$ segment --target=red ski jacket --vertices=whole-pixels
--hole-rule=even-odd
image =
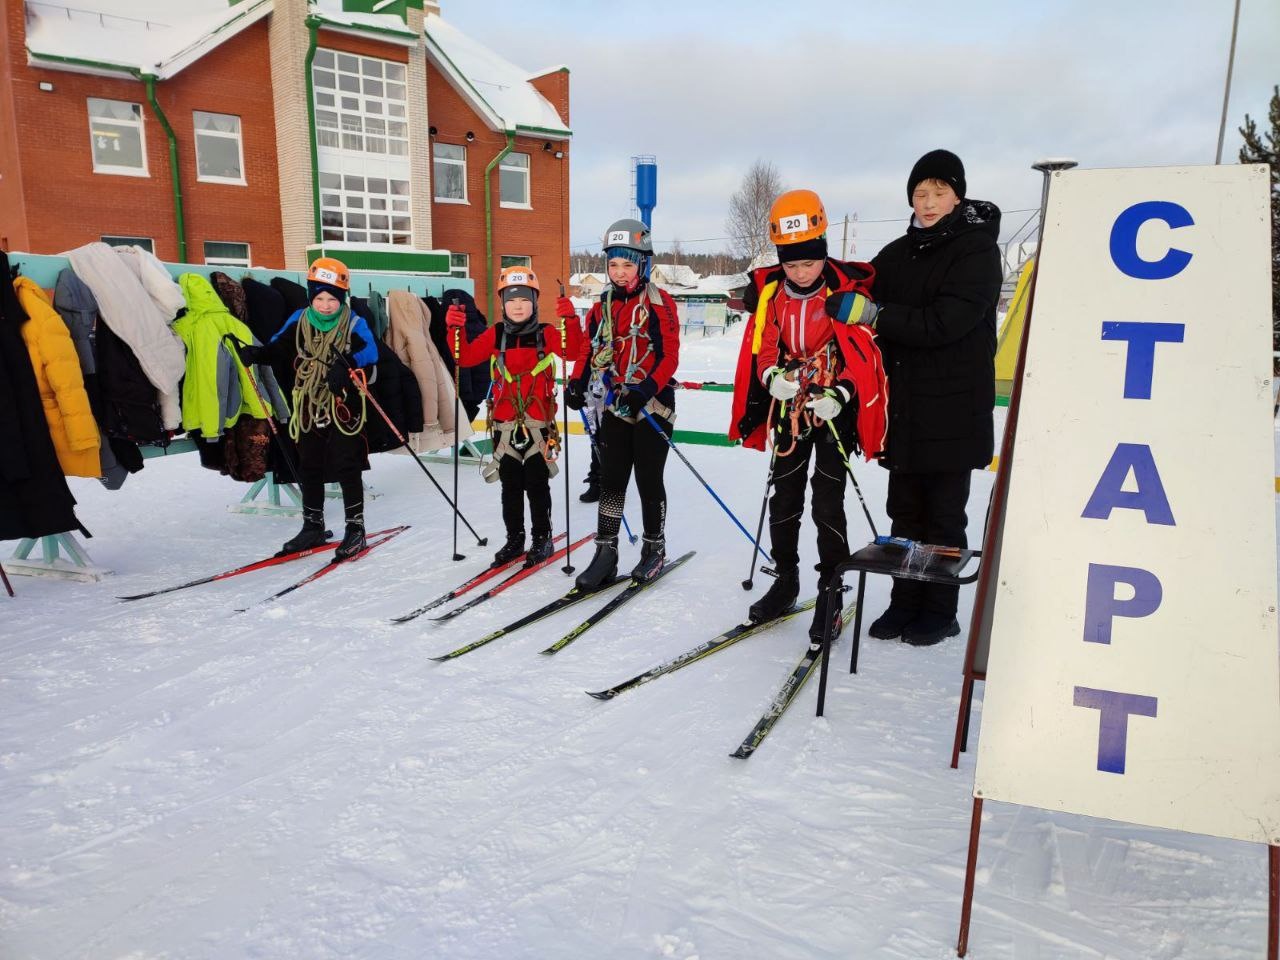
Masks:
[[[491,365],[493,416],[495,422],[516,421],[522,409],[526,418],[549,422],[555,419],[557,409],[555,398],[555,370],[552,355],[572,357],[581,351],[582,333],[577,318],[565,321],[566,344],[563,351],[557,321],[541,325],[535,333],[514,337],[504,332],[502,321],[491,326],[473,340],[463,339],[460,353],[462,367],[476,365],[489,358]]]
[[[839,261],[828,258],[823,271],[827,289],[807,307],[802,321],[793,313],[786,331],[782,327],[797,304],[783,290],[784,275],[780,265],[753,270],[745,301],[752,313],[744,332],[735,378],[732,417],[728,433],[730,439],[740,439],[746,447],[763,450],[766,445],[767,420],[772,400],[760,377],[769,367],[777,365],[780,341],[783,354],[793,356],[795,348],[811,353],[833,336],[837,343],[841,362],[835,377],[849,388],[857,405],[858,442],[867,461],[882,451],[886,437],[888,388],[880,353],[871,330],[865,326],[836,323],[825,315],[824,296],[838,292],[858,292],[870,296],[875,271],[869,263]],[[822,303],[822,320],[817,319],[809,312]],[[830,328],[829,336],[822,337],[823,322]]]
[[[679,323],[676,305],[669,293],[644,283],[634,292],[621,296],[608,287],[586,317],[585,328],[573,373],[575,380],[585,383],[591,368],[591,360],[598,350],[612,349],[612,356],[605,368],[615,389],[627,385],[668,406],[674,406],[674,391],[671,383],[679,359]],[[611,330],[604,312],[606,305],[611,305]]]

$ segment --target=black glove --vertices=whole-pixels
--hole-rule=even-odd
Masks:
[[[626,418],[639,416],[649,399],[644,392],[631,386],[623,387],[615,400],[614,411],[617,416]]]
[[[339,393],[351,383],[350,370],[355,366],[353,357],[343,356],[335,360],[329,367],[326,378],[326,382],[331,392],[335,394]]]
[[[585,389],[583,385],[580,381],[570,381],[567,386],[565,394],[565,403],[568,408],[577,411],[581,410],[585,404]]]
[[[269,358],[269,353],[266,347],[243,343],[237,340],[232,340],[237,355],[242,365],[249,366],[266,362]]]

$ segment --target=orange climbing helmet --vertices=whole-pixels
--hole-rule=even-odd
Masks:
[[[540,292],[540,286],[535,273],[530,267],[520,266],[509,266],[501,269],[498,281],[497,290],[500,294],[506,288],[514,286],[527,286],[536,292]]]
[[[823,204],[815,192],[805,189],[787,191],[775,199],[769,211],[769,225],[770,241],[775,245],[789,245],[823,237],[828,229],[828,221]]]
[[[307,281],[329,285],[345,291],[350,291],[350,277],[348,268],[342,261],[329,257],[320,257],[313,262],[308,270]]]

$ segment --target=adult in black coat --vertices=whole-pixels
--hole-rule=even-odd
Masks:
[[[972,470],[987,467],[993,454],[994,360],[996,348],[996,308],[1002,281],[1001,257],[997,244],[1001,212],[991,203],[966,199],[965,171],[958,156],[939,149],[924,155],[912,170],[906,189],[915,214],[905,236],[890,243],[874,258],[877,341],[882,351],[889,385],[888,444],[881,463],[890,470],[887,503],[893,535],[939,545],[966,547],[966,509]],[[960,633],[956,616],[958,588],[909,580],[895,580],[890,607],[868,630],[874,636],[926,645]]]
[[[0,250],[0,541],[44,536],[78,529],[87,535],[74,513],[75,502],[56,457],[30,357],[20,331],[27,318],[13,290],[8,256]]]

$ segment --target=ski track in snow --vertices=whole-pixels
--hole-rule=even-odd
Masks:
[[[496,489],[463,467],[461,505],[490,547],[459,539],[467,562],[451,563],[451,514],[406,458],[374,457],[370,524],[414,526],[361,561],[281,600],[232,615],[325,562],[317,557],[171,595],[121,605],[113,596],[167,584],[265,555],[292,532],[297,521],[228,514],[243,488],[199,468],[193,456],[152,461],[117,494],[75,481],[95,560],[117,573],[95,585],[17,578],[18,599],[0,598],[0,957],[13,960],[245,958],[676,958],[680,960],[934,960],[954,956],[971,802],[973,756],[948,769],[963,652],[961,639],[923,650],[864,638],[859,676],[848,675],[848,632],[834,651],[826,718],[815,719],[816,676],[749,762],[729,758],[805,646],[806,616],[603,704],[582,694],[633,675],[737,622],[770,581],[760,574],[752,596],[740,590],[750,548],[676,457],[668,460],[670,554],[696,547],[698,556],[555,657],[536,653],[593,610],[594,600],[444,665],[428,660],[568,589],[568,579],[549,569],[446,625],[387,622],[480,569],[501,539]],[[969,955],[1030,960],[1230,960],[1259,956],[1265,937],[1266,852],[1255,846],[991,803],[986,808]],[[758,510],[766,459],[746,451],[690,446],[685,452],[746,523]],[[681,378],[730,380],[735,342],[715,339],[686,343]],[[680,427],[723,429],[729,395],[682,392]],[[592,529],[595,511],[576,502],[588,447],[572,439],[575,537]],[[863,464],[857,474],[882,526],[885,472]],[[979,536],[991,475],[975,477],[970,533]],[[888,580],[868,580],[867,618],[886,604]],[[803,592],[812,593],[813,531],[805,525]],[[852,493],[845,503],[852,538],[868,534]],[[562,481],[554,481],[557,531],[563,527]]]

